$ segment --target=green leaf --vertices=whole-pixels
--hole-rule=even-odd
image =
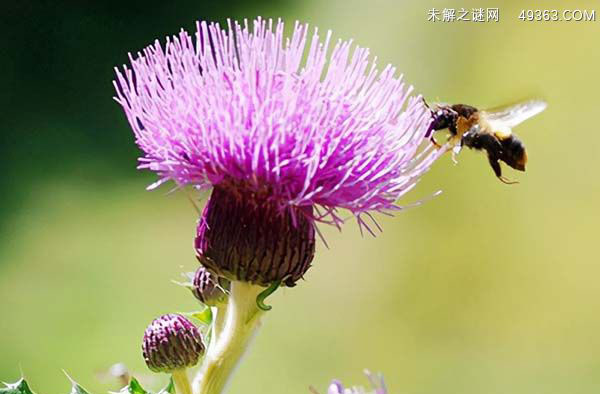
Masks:
[[[137,380],[133,377],[132,377],[129,384],[121,389],[118,393],[112,393],[115,394],[153,394],[150,392],[145,390]],[[160,390],[158,394],[176,394],[173,380],[170,377],[168,384],[161,390]],[[87,394],[85,393],[70,393],[73,394]]]
[[[0,394],[35,394],[30,388],[25,379],[21,378],[20,380],[14,383],[4,383],[6,387],[0,388]],[[146,391],[136,379],[132,377],[128,385],[124,387],[118,392],[114,392],[111,394],[153,394],[150,392]],[[74,380],[65,372],[65,374],[70,381],[72,386],[70,394],[88,394],[90,393]],[[170,378],[168,384],[163,389],[158,392],[158,394],[176,394],[175,386],[172,378]]]
[[[194,312],[187,314],[190,316],[198,320],[204,324],[209,326],[212,322],[213,317],[212,315],[212,311],[210,307],[206,307],[201,311]]]
[[[175,387],[172,377],[170,377],[168,384],[157,394],[176,394]]]
[[[75,382],[73,382],[70,394],[89,394],[82,386]]]
[[[0,394],[34,394],[27,383],[24,378],[22,378],[15,383],[4,383],[6,387],[0,389]]]
[[[149,394],[134,377],[132,377],[128,386],[124,387],[121,391],[121,393],[138,394]]]
[[[119,392],[111,392],[111,394],[149,394],[134,377],[131,377],[129,384],[121,389],[120,390]]]
[[[87,391],[73,379],[64,371],[63,371],[67,377],[70,381],[72,386],[71,385],[71,390],[70,394],[89,394],[89,392]]]

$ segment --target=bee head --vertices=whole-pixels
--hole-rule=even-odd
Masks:
[[[458,116],[457,112],[453,110],[450,106],[446,105],[440,105],[431,110],[432,116],[432,123],[430,124],[428,136],[433,131],[442,130],[448,128],[454,127]]]

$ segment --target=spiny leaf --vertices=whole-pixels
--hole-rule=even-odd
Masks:
[[[132,377],[128,386],[124,387],[119,394],[153,394],[150,392],[145,390],[137,380],[133,377]],[[175,390],[175,386],[172,378],[170,378],[168,384],[157,394],[176,394]]]
[[[149,394],[133,376],[130,381],[129,385],[122,389],[121,392],[123,393],[124,391],[130,394]]]
[[[70,394],[89,394],[83,387],[75,382],[73,382]]]
[[[0,394],[34,394],[27,383],[23,377],[20,380],[14,383],[4,383],[6,387],[0,389]]]
[[[89,392],[87,391],[73,379],[65,372],[67,371],[63,371],[71,383],[71,390],[70,394],[89,394]]]
[[[121,389],[119,392],[111,392],[111,394],[149,394],[134,377],[131,377],[129,384]]]
[[[25,379],[21,378],[20,380],[14,383],[4,383],[6,387],[0,388],[0,394],[35,394],[30,388]],[[136,379],[132,377],[128,385],[124,387],[118,392],[112,392],[112,394],[153,394],[150,392],[146,391]],[[72,385],[70,394],[88,394],[90,393],[74,380],[65,372],[65,374],[70,381]],[[158,394],[176,394],[175,386],[172,378],[170,378],[168,384],[163,389],[158,392]]]
[[[175,387],[172,377],[170,377],[168,384],[157,394],[176,394]]]

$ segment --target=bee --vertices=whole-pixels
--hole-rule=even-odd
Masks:
[[[449,129],[448,145],[452,148],[453,158],[460,152],[463,146],[476,150],[486,151],[490,166],[499,180],[507,184],[519,183],[502,176],[501,161],[513,168],[520,171],[525,171],[527,160],[527,153],[524,145],[520,139],[512,132],[512,128],[533,116],[543,111],[547,106],[546,102],[539,100],[531,100],[518,104],[491,110],[480,110],[472,106],[464,104],[437,104],[431,109],[432,117],[432,122],[426,135],[436,147],[441,148],[440,144],[435,140],[433,133],[438,130]]]

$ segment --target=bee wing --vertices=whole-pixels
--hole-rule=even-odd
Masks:
[[[510,106],[498,109],[483,111],[485,112],[485,116],[489,123],[496,127],[505,128],[512,128],[543,111],[547,106],[547,102],[540,100],[531,100]]]

